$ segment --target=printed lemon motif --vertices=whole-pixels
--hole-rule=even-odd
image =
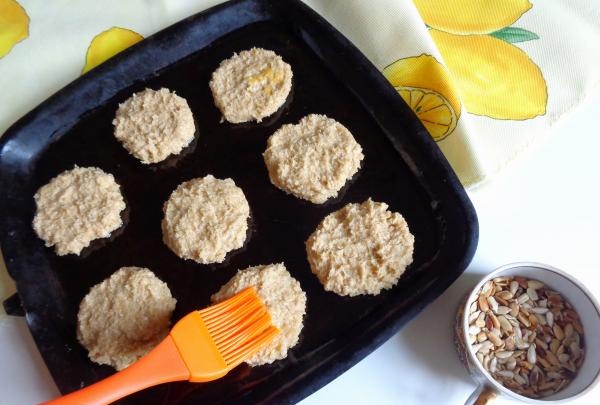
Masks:
[[[29,18],[23,8],[14,0],[0,0],[0,58],[9,53],[13,46],[24,39],[28,37]]]
[[[431,55],[423,54],[419,56],[401,59],[386,67],[382,72],[405,101],[417,115],[432,137],[437,141],[444,139],[454,131],[461,112],[461,104],[459,98],[451,84],[450,77],[446,69]]]
[[[86,56],[86,62],[82,72],[85,73],[127,48],[143,39],[141,35],[128,29],[117,27],[112,27],[94,37],[88,48]]]
[[[424,89],[420,89],[408,87],[396,87],[397,91],[416,114],[435,141],[439,141],[445,138],[456,128],[457,116],[447,100],[438,93]]]
[[[413,0],[413,1],[426,24],[433,28],[455,34],[481,34],[494,32],[512,24],[531,8],[532,4],[527,0]]]
[[[443,57],[456,82],[467,110],[471,113],[498,119],[509,119],[513,120],[528,119],[545,114],[547,99],[546,83],[538,66],[532,62],[525,52],[513,45],[489,35],[472,35],[466,36],[454,35],[432,29],[430,33]]]

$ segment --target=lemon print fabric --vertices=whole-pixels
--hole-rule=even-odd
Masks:
[[[449,74],[445,67],[441,64],[431,55],[423,54],[419,56],[401,59],[384,68],[383,73],[404,100],[416,114],[435,141],[444,139],[453,132],[461,113],[461,105],[460,100],[454,88]]]
[[[545,114],[545,108],[547,100],[546,84],[539,67],[532,62],[524,51],[506,42],[488,35],[464,36],[454,35],[431,29],[430,33],[435,41],[460,90],[463,102],[470,113],[498,119],[522,120]]]
[[[114,27],[102,32],[94,37],[88,48],[86,56],[86,62],[82,74],[87,72],[93,68],[99,65],[125,49],[144,39],[140,34],[128,29],[117,27]]]
[[[429,32],[435,43],[458,89],[464,106],[469,113],[504,120],[522,120],[531,119],[545,114],[548,96],[546,83],[541,70],[522,49],[514,45],[515,43],[539,39],[536,34],[519,27],[510,26],[532,8],[531,2],[524,0],[489,1],[485,0],[441,0],[437,1],[413,0],[423,19],[429,28]]]
[[[429,27],[447,32],[462,35],[467,34],[487,34],[511,25],[533,6],[528,0],[413,0],[424,21]]]
[[[1,58],[8,54],[17,43],[27,38],[29,29],[29,17],[21,5],[14,0],[0,0],[0,58]]]

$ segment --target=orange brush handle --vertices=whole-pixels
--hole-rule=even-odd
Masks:
[[[107,378],[92,385],[59,398],[43,403],[45,405],[102,405],[111,403],[128,395],[154,385],[175,381],[188,381],[190,373],[179,352],[170,334],[157,346],[145,356],[127,368]]]

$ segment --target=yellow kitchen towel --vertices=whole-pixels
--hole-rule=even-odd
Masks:
[[[304,0],[308,4],[350,39],[382,72],[414,111],[444,153],[465,186],[472,187],[491,179],[517,157],[544,138],[559,119],[574,109],[590,94],[600,90],[600,9],[594,0],[545,1],[507,0]],[[0,0],[0,134],[17,119],[56,91],[117,52],[181,19],[221,2],[217,0],[82,0],[78,1]],[[0,277],[0,294],[6,294],[12,291],[5,274]]]

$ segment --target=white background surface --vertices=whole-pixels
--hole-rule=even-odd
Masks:
[[[385,344],[353,368],[321,390],[302,401],[301,405],[360,404],[395,405],[462,404],[475,386],[455,355],[451,329],[455,310],[461,297],[484,274],[503,264],[518,261],[537,261],[551,264],[574,275],[586,284],[596,297],[600,297],[600,286],[597,282],[600,268],[600,180],[600,132],[598,128],[600,113],[600,97],[596,97],[571,116],[561,122],[543,144],[516,163],[504,175],[482,189],[470,193],[480,220],[480,240],[475,258],[463,276],[421,314]],[[0,405],[26,405],[49,399],[58,394],[34,346],[22,319],[9,317],[0,322]],[[600,404],[600,384],[590,394],[571,403],[576,404]],[[500,399],[497,404],[508,402]]]

